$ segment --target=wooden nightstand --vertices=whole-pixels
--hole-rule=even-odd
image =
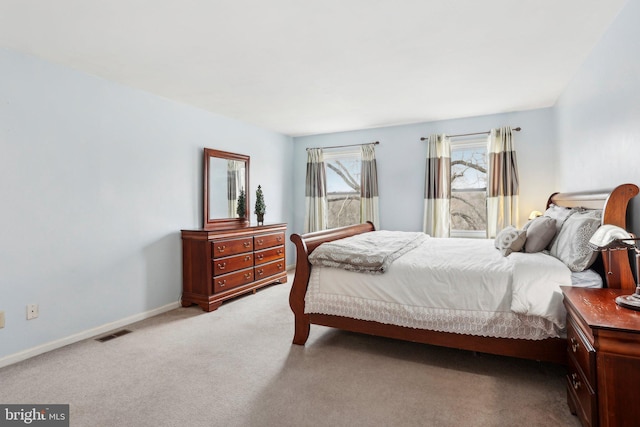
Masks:
[[[572,413],[577,415],[585,426],[640,426],[640,312],[620,307],[614,301],[616,296],[631,293],[627,290],[611,289],[590,289],[562,287],[567,315],[568,366],[567,385],[567,397],[569,407]]]

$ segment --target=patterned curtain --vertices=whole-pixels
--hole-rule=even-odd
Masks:
[[[498,232],[508,225],[517,226],[519,185],[516,156],[513,140],[512,128],[508,127],[503,127],[499,129],[492,129],[490,133],[488,152],[489,157],[488,168],[487,199],[487,238],[494,238]]]
[[[371,221],[374,225],[376,230],[379,230],[379,205],[378,190],[377,169],[375,155],[375,144],[361,145],[361,222]]]
[[[239,185],[241,181],[240,173],[243,163],[235,160],[227,160],[227,189],[228,211],[228,217],[233,218],[237,217],[237,201],[240,191]]]
[[[425,187],[424,232],[434,237],[449,237],[450,233],[450,208],[451,186],[451,152],[450,139],[445,135],[429,135],[426,164]]]
[[[311,148],[307,150],[307,161],[306,184],[305,194],[306,198],[305,227],[304,233],[322,230],[326,229],[328,223],[326,189],[326,176],[322,149],[318,148]]]

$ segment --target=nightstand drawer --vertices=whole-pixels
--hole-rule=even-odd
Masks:
[[[213,258],[225,257],[228,256],[248,252],[253,250],[253,238],[248,236],[247,238],[243,238],[223,240],[215,240],[211,243],[212,245],[212,254]]]
[[[597,425],[598,416],[597,411],[597,403],[595,391],[593,390],[581,371],[575,364],[575,359],[570,357],[567,378],[566,376],[568,398],[574,401],[575,410],[577,415],[585,426],[592,426]]]
[[[595,385],[596,377],[596,371],[595,367],[596,359],[596,354],[595,350],[586,338],[571,316],[568,316],[567,321],[567,337],[568,351],[570,358],[573,357],[589,382],[592,386]]]

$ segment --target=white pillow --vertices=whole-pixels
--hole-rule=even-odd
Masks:
[[[519,230],[512,226],[507,226],[497,234],[495,241],[495,247],[500,250],[503,256],[507,256],[511,253],[521,251],[524,246],[526,239],[526,231],[522,230]]]

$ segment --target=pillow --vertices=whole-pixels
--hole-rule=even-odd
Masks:
[[[602,210],[586,210],[574,213],[566,219],[559,233],[552,244],[550,254],[564,262],[572,272],[582,271],[590,267],[597,257],[598,252],[594,251],[589,247],[588,242],[599,227],[601,223]]]
[[[558,235],[564,223],[570,216],[576,212],[576,210],[551,204],[548,209],[544,212],[543,216],[546,217],[553,218],[556,222],[556,235]]]
[[[495,241],[495,247],[500,250],[503,256],[507,256],[511,253],[520,251],[524,246],[526,238],[526,232],[522,230],[519,230],[512,226],[507,226],[497,234]]]
[[[550,217],[540,216],[527,223],[526,234],[526,239],[524,248],[526,253],[532,253],[539,252],[547,248],[555,236],[556,234],[556,220]]]

